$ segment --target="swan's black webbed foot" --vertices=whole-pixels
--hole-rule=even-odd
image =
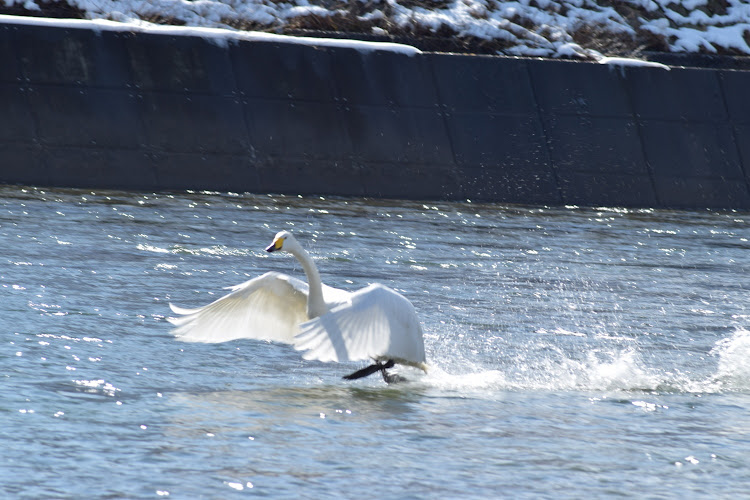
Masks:
[[[374,364],[366,367],[356,371],[353,373],[341,378],[348,380],[353,380],[365,377],[373,374],[384,369],[383,367],[383,363],[377,362]]]
[[[392,360],[389,360],[383,363],[379,361],[365,368],[358,370],[351,374],[343,377],[343,379],[352,380],[365,377],[380,371],[385,382],[389,384],[403,382],[407,379],[395,374],[389,374],[386,370],[393,367],[396,363]]]

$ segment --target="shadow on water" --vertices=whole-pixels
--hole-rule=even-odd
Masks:
[[[191,434],[196,436],[223,431],[239,432],[254,436],[282,436],[286,440],[292,435],[314,431],[322,425],[335,423],[358,427],[368,425],[374,422],[410,421],[424,396],[422,389],[409,388],[374,387],[331,386],[265,387],[249,390],[236,390],[205,392],[177,392],[166,395],[168,404],[171,408],[168,414],[169,433]]]
[[[363,406],[374,412],[383,412],[392,415],[404,414],[410,412],[410,405],[419,402],[423,396],[421,389],[410,384],[401,384],[394,386],[351,387],[343,384],[339,386],[335,385],[283,387],[265,387],[248,390],[204,392],[180,392],[172,394],[172,398],[186,402],[191,405],[201,406],[205,405],[212,406],[217,405],[233,411],[263,413],[263,409],[286,408],[292,414],[300,413],[306,415],[311,414],[310,408],[336,408],[347,407],[355,403]]]

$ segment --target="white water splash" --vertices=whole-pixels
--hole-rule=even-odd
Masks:
[[[750,390],[750,331],[743,329],[739,329],[731,337],[718,341],[711,353],[719,357],[715,381],[721,390],[737,390],[739,391]]]
[[[484,370],[461,374],[452,374],[447,372],[438,366],[431,366],[427,375],[421,378],[420,382],[432,387],[436,387],[447,391],[495,390],[508,389],[509,385],[507,380],[505,374],[498,370]]]
[[[709,394],[730,391],[750,391],[750,330],[737,330],[731,337],[720,340],[704,359],[706,366],[677,366],[658,364],[635,346],[609,349],[591,348],[585,352],[572,352],[550,344],[530,344],[527,350],[514,358],[499,359],[496,366],[474,363],[466,356],[456,359],[450,355],[432,361],[431,371],[419,381],[435,388],[453,391],[556,391],[628,392],[632,391]]]
[[[655,390],[666,381],[664,375],[645,366],[638,352],[634,349],[626,349],[622,351],[603,354],[599,352],[589,352],[581,359],[574,359],[558,348],[551,348],[543,358],[538,352],[520,357],[510,365],[496,369],[486,369],[476,366],[463,373],[450,373],[451,366],[433,366],[423,382],[447,390],[528,390],[551,391],[606,391]]]
[[[549,390],[553,391],[568,390],[600,391],[627,390],[654,390],[663,382],[659,373],[644,366],[640,354],[634,348],[610,352],[588,351],[582,359],[575,359],[559,348],[553,348],[549,354],[542,358],[527,360],[510,378],[513,389]]]

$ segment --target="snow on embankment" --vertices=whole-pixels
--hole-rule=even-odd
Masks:
[[[609,56],[636,56],[643,50],[714,54],[750,55],[750,2],[743,0],[532,0],[509,1],[489,0],[305,0],[276,1],[272,0],[59,0],[3,0],[0,4],[0,13],[35,15],[71,16],[131,23],[135,21],[250,31],[262,31],[288,34],[308,31],[338,31],[357,37],[412,39],[416,45],[426,49],[452,50],[525,56],[598,58],[602,54]]]
[[[407,44],[376,42],[357,40],[291,36],[260,32],[246,32],[216,28],[161,25],[132,20],[128,22],[118,22],[102,19],[85,20],[77,19],[54,19],[19,16],[11,16],[0,14],[0,24],[19,24],[62,28],[89,29],[96,31],[137,32],[167,35],[188,36],[195,36],[209,40],[219,46],[225,46],[229,40],[244,40],[249,41],[293,43],[318,47],[344,47],[366,52],[378,50],[394,52],[412,56],[422,52],[418,49]]]

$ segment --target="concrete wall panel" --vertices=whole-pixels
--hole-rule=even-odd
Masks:
[[[331,76],[336,91],[336,95],[340,102],[348,104],[398,107],[437,107],[439,102],[430,68],[425,59],[389,52],[362,52],[355,50],[340,50],[331,53],[330,61],[331,67]]]
[[[566,205],[621,206],[630,207],[651,207],[659,205],[650,177],[646,175],[630,174],[587,173],[581,172],[565,171],[559,173],[559,180],[563,200]]]
[[[527,62],[541,113],[550,114],[565,114],[613,117],[629,117],[633,112],[624,86],[625,76],[621,69],[603,65],[586,64],[564,61],[537,61]]]
[[[592,172],[640,175],[648,174],[642,151],[637,126],[634,120],[628,117],[598,117],[587,115],[553,115],[545,119],[550,149],[550,156],[555,169],[574,172]]]
[[[215,154],[211,155],[188,153],[151,153],[147,162],[143,162],[144,168],[152,168],[155,176],[155,189],[168,190],[178,190],[185,189],[240,192],[258,190],[260,186],[260,179],[256,168],[248,158],[242,155],[222,154]]]
[[[499,165],[478,165],[461,167],[461,189],[464,198],[476,201],[496,201],[501,200],[508,203],[533,204],[559,204],[563,202],[555,175],[545,164],[531,164],[524,168],[511,168],[501,164]]]
[[[125,62],[126,56],[120,37],[112,33],[97,32],[83,29],[51,29],[46,27],[17,25],[14,33],[17,58],[24,80],[38,84],[63,84],[90,87],[118,87],[129,81],[130,77]]]
[[[467,56],[444,54],[431,54],[427,56],[433,68],[434,79],[442,105],[448,113],[461,112],[468,112],[513,115],[537,115],[537,106],[526,65],[526,61],[479,56]]]
[[[0,144],[3,143],[29,144],[34,142],[35,136],[35,129],[27,98],[28,89],[22,86],[0,84],[0,118]]]
[[[710,70],[673,68],[669,71],[643,67],[643,68],[627,68],[627,82],[632,99],[635,113],[643,119],[706,121],[722,121],[727,119],[726,111],[717,72]]]
[[[366,106],[349,106],[344,116],[344,125],[351,141],[354,159],[358,161],[428,164],[437,164],[452,163],[453,159],[449,139],[440,112],[435,109],[409,108],[393,108]]]
[[[364,195],[371,197],[407,199],[435,199],[435,193],[439,193],[439,198],[450,199],[459,199],[463,198],[461,186],[463,179],[460,172],[450,165],[424,165],[381,163],[367,163],[360,166],[361,176],[364,187]]]
[[[105,148],[113,147],[125,149],[135,147],[142,141],[141,124],[136,108],[137,101],[134,95],[126,91],[104,90],[80,86],[35,86],[28,89],[27,95],[36,125],[38,139],[41,143],[54,146],[81,146]]]
[[[0,183],[11,184],[19,184],[40,185],[44,186],[53,185],[49,180],[47,173],[47,167],[43,160],[41,150],[37,147],[30,145],[11,143],[0,143]]]
[[[738,179],[743,178],[743,173],[733,136],[732,129],[728,123],[688,122],[680,121],[676,122],[651,120],[643,122],[643,141],[645,153],[654,176],[692,177]]]
[[[502,165],[510,168],[519,169],[529,165],[550,165],[543,130],[536,115],[510,116],[480,113],[455,113],[447,114],[446,120],[457,164],[478,166],[485,165],[491,166]]]
[[[196,189],[437,199],[467,199],[508,203],[749,208],[750,150],[750,72],[676,68],[616,67],[588,63],[448,54],[406,54],[262,41],[232,41],[221,45],[200,37],[2,24],[0,28],[0,182],[137,189]]]
[[[238,90],[242,96],[252,98],[311,101],[318,102],[336,102],[336,94],[332,74],[330,50],[294,44],[282,44],[263,42],[239,42],[230,44],[229,49]]]
[[[171,36],[148,34],[131,35],[119,34],[126,49],[129,69],[132,76],[132,85],[138,89],[181,93],[185,92],[206,93],[218,96],[233,95],[236,91],[230,58],[227,50],[205,39],[197,37]]]
[[[727,108],[729,115],[734,122],[740,124],[750,124],[750,72],[746,71],[728,71],[721,73],[721,80]]]
[[[737,145],[745,177],[750,181],[750,123],[734,126],[734,134],[735,142]]]
[[[15,33],[18,29],[14,26],[8,25],[0,25],[0,83],[4,82],[8,82],[16,84],[22,80],[22,76],[18,65],[17,50],[17,44],[15,40]]]
[[[231,154],[248,153],[249,147],[241,102],[236,98],[211,95],[180,93],[174,94],[151,92],[138,94],[137,104],[142,120],[146,145],[151,149],[179,153],[187,152]]]
[[[344,124],[345,114],[338,104],[300,101],[296,102],[273,100],[252,100],[245,103],[244,111],[248,128],[253,157],[260,162],[269,159],[316,159],[336,161],[351,157],[352,151]]]
[[[259,168],[260,181],[266,192],[281,193],[310,194],[321,194],[349,196],[365,196],[362,179],[359,166],[346,162],[311,160],[293,160],[263,162]]]
[[[710,208],[724,208],[731,207],[739,209],[750,209],[750,199],[746,182],[739,180],[731,180],[719,178],[658,177],[654,179],[659,201],[662,206],[685,208],[705,207]]]
[[[43,155],[43,160],[46,166],[46,181],[49,185],[70,187],[93,188],[107,188],[114,185],[121,189],[152,189],[155,184],[154,171],[146,156],[141,152],[130,150],[122,150],[107,148],[97,149],[69,147],[51,147],[44,150]]]

